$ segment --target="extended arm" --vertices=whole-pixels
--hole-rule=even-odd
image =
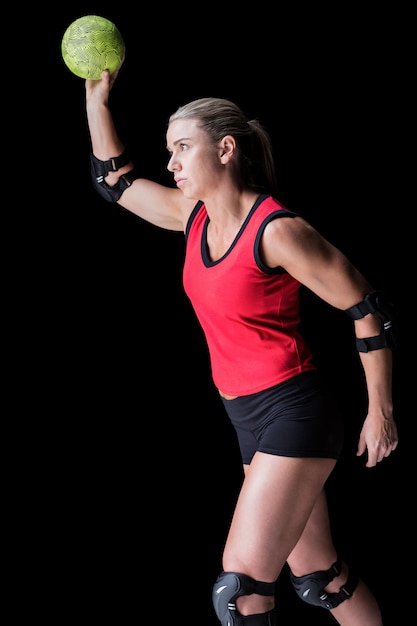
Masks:
[[[331,305],[345,312],[353,319],[354,329],[361,362],[365,375],[368,399],[368,412],[360,434],[357,454],[361,455],[367,450],[367,467],[371,467],[395,450],[398,444],[397,428],[393,416],[392,387],[392,350],[395,344],[392,309],[383,296],[376,291],[340,250],[336,248],[325,239],[310,225],[300,218],[276,220],[267,226],[263,239],[262,248],[265,262],[271,267],[282,266],[301,283]]]

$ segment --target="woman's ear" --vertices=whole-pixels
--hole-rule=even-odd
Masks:
[[[219,145],[219,154],[222,165],[228,163],[230,159],[233,155],[236,149],[236,142],[233,136],[227,134],[222,140]]]

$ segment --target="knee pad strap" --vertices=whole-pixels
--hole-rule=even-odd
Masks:
[[[243,616],[237,611],[235,602],[238,597],[255,593],[266,596],[275,594],[276,588],[276,584],[257,581],[247,575],[231,572],[222,572],[214,585],[212,597],[214,608],[217,616],[221,622],[222,626],[275,626],[275,611],[270,611],[267,613],[247,616]]]
[[[358,577],[350,572],[346,583],[341,587],[337,593],[328,593],[324,589],[341,571],[341,561],[337,560],[327,571],[319,571],[299,577],[294,576],[290,571],[291,581],[297,594],[304,601],[310,604],[328,609],[336,608],[343,601],[350,598],[358,583]]]

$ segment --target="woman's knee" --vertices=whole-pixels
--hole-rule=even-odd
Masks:
[[[337,559],[328,570],[320,570],[309,573],[302,576],[295,576],[290,569],[290,580],[297,594],[304,602],[330,610],[337,607],[343,602],[351,597],[358,584],[359,580],[356,574],[349,569],[343,567],[341,560]],[[342,582],[336,586],[335,590],[331,589],[335,586],[336,580],[339,576]],[[347,569],[346,575],[342,572]]]
[[[253,626],[275,626],[275,602],[276,582],[268,582],[258,581],[244,574],[223,571],[217,579],[213,587],[212,597],[214,609],[218,618],[223,626],[244,626],[249,623]],[[237,601],[249,597],[251,601],[251,606],[237,607]]]

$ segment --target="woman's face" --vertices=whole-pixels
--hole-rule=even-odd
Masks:
[[[167,150],[171,154],[166,168],[173,174],[177,187],[181,189],[187,198],[198,200],[203,198],[210,194],[214,187],[221,170],[220,152],[217,147],[211,144],[207,134],[199,127],[196,119],[179,119],[170,123],[167,132]]]

